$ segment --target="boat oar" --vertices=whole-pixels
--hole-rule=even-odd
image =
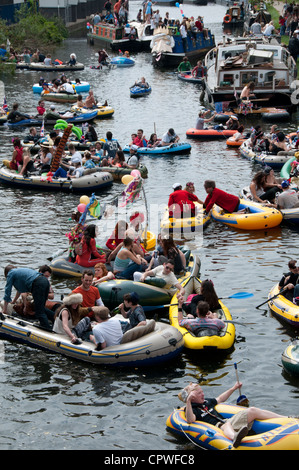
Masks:
[[[249,402],[246,396],[241,394],[241,386],[239,389],[239,396],[237,400],[236,404],[240,406],[249,406]],[[235,370],[236,374],[237,382],[240,383],[238,375],[237,367],[237,363],[234,363]]]
[[[273,299],[277,297],[283,293],[288,289],[284,288],[282,289],[275,295],[265,301],[257,306],[256,305],[256,309],[257,309],[263,305],[267,303]]]
[[[255,294],[248,292],[238,292],[227,297],[223,297],[219,298],[220,300],[225,299],[243,299],[252,297]],[[177,306],[178,304],[179,303],[174,303],[172,304],[167,304],[163,305],[155,306],[156,309],[160,308],[164,308],[172,306]]]

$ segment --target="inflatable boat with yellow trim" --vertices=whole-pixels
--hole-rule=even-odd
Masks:
[[[234,448],[231,440],[226,437],[220,428],[204,422],[196,421],[190,424],[186,421],[184,408],[180,408],[172,413],[168,418],[166,422],[167,429],[172,432],[183,437],[186,437],[198,446],[208,450],[299,450],[299,420],[291,417],[284,417],[280,418],[254,421],[252,429],[249,435],[243,438],[239,447]],[[237,405],[231,405],[223,403],[216,405],[215,409],[226,419],[237,413],[244,408]]]
[[[214,205],[211,211],[212,218],[217,221],[236,229],[245,230],[257,230],[268,229],[276,227],[282,222],[283,217],[280,211],[274,208],[270,207],[243,199],[240,200],[239,210],[246,209],[248,213],[239,212],[229,213],[226,212],[218,206]]]
[[[268,296],[268,300],[275,296],[277,296],[268,302],[269,307],[272,311],[277,317],[279,319],[289,324],[294,327],[298,328],[299,324],[299,306],[295,305],[292,301],[288,300],[283,294],[277,295],[278,294],[280,290],[277,283],[271,290]]]
[[[148,320],[146,325],[133,328],[125,333],[122,339],[121,344],[107,347],[107,348],[97,351],[94,343],[89,341],[84,341],[79,345],[72,344],[68,336],[55,333],[35,326],[32,322],[8,315],[4,315],[4,319],[0,320],[0,337],[6,339],[26,344],[30,346],[48,351],[52,353],[56,353],[96,365],[135,367],[142,366],[149,366],[170,360],[179,355],[183,348],[184,341],[182,335],[172,326],[152,320]],[[122,315],[117,315],[118,318],[123,321]]]
[[[290,374],[295,376],[299,376],[299,343],[298,339],[295,339],[287,346],[283,353],[281,358],[282,364],[286,372]]]
[[[209,223],[211,218],[211,214],[205,214],[204,211],[203,206],[197,202],[194,202],[197,212],[196,217],[172,218],[169,217],[169,209],[170,208],[166,207],[161,220],[161,229],[166,229],[171,232],[187,234],[197,232],[202,229],[205,229]]]
[[[221,351],[229,350],[233,346],[235,338],[235,326],[232,322],[232,318],[229,311],[220,300],[221,310],[217,310],[217,314],[220,320],[225,321],[226,327],[217,334],[205,335],[205,329],[201,331],[202,336],[197,336],[183,327],[179,326],[178,319],[178,304],[176,293],[171,300],[171,305],[169,309],[169,316],[170,324],[178,329],[182,334],[184,338],[186,348],[196,350],[217,350]],[[185,298],[192,294],[200,294],[201,281],[195,277],[189,278],[182,282],[182,284],[185,289]]]

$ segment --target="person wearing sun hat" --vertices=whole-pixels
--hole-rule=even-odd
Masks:
[[[90,317],[86,316],[81,319],[80,307],[83,301],[83,296],[79,293],[75,293],[71,292],[68,296],[64,297],[62,305],[55,311],[53,330],[55,333],[63,335],[68,336],[73,344],[80,344],[81,342],[79,338],[83,336],[85,332],[89,330],[90,326]]]

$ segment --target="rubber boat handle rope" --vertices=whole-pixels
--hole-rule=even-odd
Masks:
[[[282,289],[275,295],[265,301],[257,306],[256,305],[256,309],[257,309],[263,305],[267,303],[273,299],[277,297],[283,293],[288,289],[284,288]]]

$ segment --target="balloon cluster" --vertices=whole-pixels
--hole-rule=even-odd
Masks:
[[[85,210],[87,205],[88,205],[90,201],[89,197],[84,195],[80,197],[80,203],[77,207],[77,209],[80,213],[84,213]]]
[[[180,8],[180,12],[182,15],[183,18],[184,16],[184,15],[181,4],[180,5],[177,1],[175,4],[175,6],[178,8]]]
[[[123,184],[127,185],[136,177],[141,177],[141,175],[140,171],[135,169],[131,171],[131,174],[125,175],[123,176],[121,180]]]

